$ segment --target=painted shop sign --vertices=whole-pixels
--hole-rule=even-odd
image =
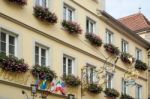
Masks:
[[[30,74],[28,73],[23,74],[25,73],[16,73],[2,70],[1,68],[0,70],[0,79],[1,79],[13,82],[21,84],[26,85],[28,80],[30,76]]]

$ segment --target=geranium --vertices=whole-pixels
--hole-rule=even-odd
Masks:
[[[27,4],[27,0],[7,0],[7,1],[20,5],[26,5]]]
[[[44,8],[39,6],[35,6],[34,9],[34,16],[43,21],[45,21],[53,24],[56,23],[57,23],[57,16],[55,15],[56,14],[51,12],[47,9],[49,8]]]
[[[101,93],[103,89],[100,85],[96,84],[90,84],[87,89],[88,91],[92,93],[97,94]]]
[[[112,44],[105,44],[104,47],[106,50],[107,51],[112,54],[117,55],[119,55],[120,51],[119,51],[118,47],[116,47]]]
[[[102,45],[102,41],[101,38],[93,33],[86,33],[85,37],[89,40],[91,44],[97,46],[101,46]]]
[[[120,99],[134,99],[132,96],[125,94],[122,93]]]
[[[81,34],[82,30],[79,24],[76,22],[63,20],[62,25],[65,29],[67,31],[70,33],[75,34]]]
[[[41,79],[43,79],[41,80],[46,79],[51,82],[53,79],[57,77],[55,72],[53,71],[49,68],[45,66],[43,66],[35,65],[32,70],[31,73],[32,71],[33,76],[37,78],[38,76],[40,80]]]
[[[67,85],[72,87],[76,87],[80,85],[81,82],[79,78],[74,76],[75,75],[63,75],[62,79],[65,83]]]
[[[28,66],[26,63],[25,64],[23,59],[19,59],[13,56],[5,56],[4,54],[2,55],[1,53],[0,58],[0,65],[2,69],[8,71],[12,72],[16,72],[20,73],[25,72],[28,70]]]
[[[128,53],[122,53],[121,55],[121,59],[124,63],[131,64],[135,61],[134,60],[133,56]]]
[[[106,96],[114,98],[119,97],[119,95],[120,95],[118,91],[113,88],[106,88],[104,92]]]
[[[137,70],[141,70],[144,71],[148,69],[148,68],[147,64],[143,62],[140,60],[136,60],[135,67]]]

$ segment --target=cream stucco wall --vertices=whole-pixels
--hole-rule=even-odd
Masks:
[[[12,3],[7,3],[3,0],[0,0],[0,11],[3,15],[10,16],[14,21],[9,18],[0,17],[0,27],[8,30],[18,34],[19,43],[18,52],[19,52],[18,57],[23,58],[30,66],[31,69],[34,64],[34,46],[35,42],[37,42],[47,46],[50,50],[49,55],[49,66],[56,72],[59,77],[62,76],[62,58],[63,54],[69,55],[75,58],[75,74],[80,77],[81,73],[81,68],[88,63],[92,64],[98,67],[98,68],[104,64],[101,60],[106,58],[110,56],[105,50],[102,45],[99,49],[94,47],[85,39],[85,35],[86,17],[88,16],[96,22],[96,32],[102,39],[105,43],[105,30],[106,28],[110,30],[114,33],[114,44],[121,49],[121,39],[125,39],[129,44],[129,52],[135,57],[135,48],[137,47],[141,49],[143,53],[143,61],[147,63],[148,62],[147,57],[147,50],[141,45],[137,42],[138,40],[128,34],[124,34],[118,31],[111,27],[111,25],[107,25],[105,22],[100,19],[98,15],[96,10],[101,6],[97,3],[95,1],[89,0],[85,2],[85,0],[51,0],[50,9],[53,13],[54,11],[58,17],[58,23],[54,25],[51,25],[40,21],[33,16],[33,8],[34,4],[32,0],[28,0],[27,6],[22,7],[18,7],[15,5],[10,4]],[[62,14],[63,8],[63,3],[65,3],[76,9],[75,17],[76,21],[80,24],[83,30],[82,34],[76,37],[71,35],[64,30],[61,25],[62,18],[63,12]],[[113,82],[113,87],[117,89],[121,93],[121,80],[124,75],[124,72],[127,68],[125,64],[119,60],[116,65],[125,70],[116,69],[116,73]],[[143,86],[143,91],[142,95],[143,99],[146,99],[148,95],[147,80],[147,72],[144,72],[139,75],[144,79],[139,78],[136,82]],[[104,98],[104,95],[102,94],[95,96],[89,96],[89,94],[84,95],[85,99],[98,99]],[[72,93],[76,95],[77,99],[80,99],[80,89],[74,89],[68,90],[68,93]],[[130,95],[135,96],[135,86],[130,89]],[[16,93],[19,94],[20,90],[12,86],[12,89],[16,90]],[[0,85],[0,87],[2,86],[4,89],[9,90],[8,86],[4,85]],[[6,95],[6,93],[0,91],[0,95]],[[10,96],[14,94],[10,92]],[[22,97],[20,94],[18,97]],[[24,24],[20,24],[20,22]],[[134,40],[131,39],[134,38]]]

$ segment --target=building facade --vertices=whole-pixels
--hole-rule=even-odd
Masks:
[[[35,64],[48,67],[54,71],[57,75],[59,80],[63,74],[67,75],[71,74],[77,76],[83,81],[81,70],[85,67],[95,68],[99,69],[105,65],[109,65],[111,70],[115,62],[117,57],[119,57],[115,65],[115,73],[113,74],[109,71],[103,71],[107,74],[112,74],[113,77],[109,76],[105,77],[100,79],[100,82],[105,78],[108,80],[102,84],[104,91],[106,86],[108,88],[113,88],[117,90],[120,94],[122,93],[127,94],[137,99],[148,99],[148,71],[139,71],[139,76],[136,80],[134,86],[126,86],[124,79],[126,73],[132,76],[135,72],[131,72],[129,67],[134,67],[135,63],[131,58],[130,64],[123,63],[120,58],[123,53],[129,53],[136,59],[134,60],[139,60],[147,64],[148,64],[148,51],[150,44],[121,23],[103,10],[105,9],[105,0],[30,0],[26,1],[22,0],[19,1],[15,0],[0,0],[0,33],[1,39],[0,52],[7,55],[11,55],[15,56],[19,58],[23,58],[29,66],[28,72],[14,75],[13,72],[9,72],[5,71],[1,68],[0,77],[0,99],[27,99],[26,95],[22,94],[21,91],[24,90],[30,98],[31,97],[30,84],[34,84],[35,80],[30,71]],[[99,94],[92,94],[84,90],[84,92],[80,86],[73,88],[68,86],[66,90],[66,94],[74,94],[76,99],[104,99],[108,97],[102,92]],[[121,52],[115,56],[106,51],[106,50],[103,46],[105,44],[112,44],[116,46]],[[74,25],[78,23],[81,29],[77,29],[74,33],[71,29],[70,31],[71,26],[68,28],[66,24],[62,24],[63,20],[66,22],[70,21],[77,22],[72,24]],[[59,93],[49,93],[47,99],[64,99],[67,97]],[[39,90],[35,99],[40,99],[41,90]],[[92,34],[97,41],[88,38]],[[92,84],[94,78],[89,77],[88,81],[92,79]],[[88,37],[84,35],[88,32]],[[83,91],[84,95],[80,92]],[[48,8],[43,10],[42,8]],[[100,46],[102,42],[104,43]],[[91,71],[88,73],[91,74]],[[75,33],[80,32],[77,34]]]
[[[150,21],[140,12],[138,13],[124,17],[118,20],[120,21],[120,22],[129,28],[137,34],[141,36],[143,38],[149,42],[150,42]],[[148,89],[150,89],[150,78],[148,79],[149,81],[149,85]],[[150,96],[150,90],[149,92],[149,98]],[[150,64],[149,62],[148,64]],[[150,76],[150,73],[149,74]]]

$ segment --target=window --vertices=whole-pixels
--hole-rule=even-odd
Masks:
[[[63,11],[63,19],[67,21],[74,21],[74,16],[75,10],[72,8],[64,4]]]
[[[112,88],[112,84],[113,74],[112,73],[108,73],[108,71],[106,75],[107,79],[106,88]]]
[[[142,60],[142,51],[140,49],[136,48],[136,60]]]
[[[122,39],[121,45],[122,43],[122,52],[126,52],[127,54],[128,50],[128,42],[127,42],[123,40]]]
[[[95,33],[95,30],[96,22],[88,18],[86,20],[86,32],[89,33]]]
[[[109,44],[113,44],[113,33],[111,31],[107,30],[106,31],[106,43]]]
[[[36,6],[40,6],[46,8],[48,8],[48,4],[49,2],[48,1],[50,0],[36,0]]]
[[[93,83],[97,84],[99,80],[97,77],[99,76],[97,76],[96,67],[95,66],[88,64],[87,63],[86,72],[86,82],[89,84],[93,84]]]
[[[74,74],[74,69],[75,59],[69,56],[65,55],[63,57],[63,74],[66,75]]]
[[[136,99],[142,99],[142,86],[137,84],[136,87]]]
[[[122,80],[122,92],[123,94],[127,94],[128,89],[127,84],[127,83],[123,78]]]
[[[48,48],[43,46],[39,44],[36,44],[35,47],[35,64],[42,66],[48,66]]]
[[[17,53],[17,41],[16,43],[17,39],[17,36],[7,31],[2,29],[2,31],[0,31],[0,52],[6,54],[4,55],[9,55],[16,56],[17,55],[16,51]]]

